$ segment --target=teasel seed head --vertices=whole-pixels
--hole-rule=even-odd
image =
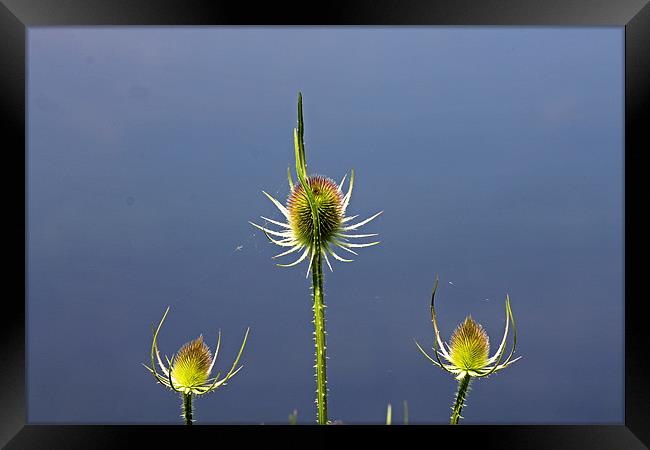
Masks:
[[[451,337],[449,345],[450,349],[449,354],[454,365],[467,371],[474,371],[479,370],[487,365],[489,354],[489,337],[481,325],[468,316],[454,331]]]
[[[337,185],[332,179],[321,176],[310,176],[307,180],[313,194],[317,208],[320,225],[320,241],[325,242],[330,242],[340,227],[343,219],[343,196]],[[298,243],[308,246],[314,242],[314,225],[312,213],[307,195],[301,184],[295,184],[287,201],[287,208],[289,212],[289,223]]]
[[[204,343],[202,334],[198,338],[183,345],[174,358],[171,370],[171,374],[173,378],[183,390],[190,390],[195,387],[203,385],[208,379],[212,361],[212,356],[208,346]]]

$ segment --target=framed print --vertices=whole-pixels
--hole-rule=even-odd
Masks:
[[[643,324],[641,211],[650,62],[650,7],[645,1],[601,2],[416,2],[358,1],[305,7],[293,2],[260,7],[231,2],[6,1],[2,4],[3,82],[7,167],[20,167],[7,189],[11,235],[8,282],[13,288],[5,303],[2,444],[9,448],[121,448],[138,439],[177,445],[253,435],[282,443],[296,438],[321,448],[355,436],[397,444],[409,439],[444,439],[489,448],[648,448],[647,328]]]

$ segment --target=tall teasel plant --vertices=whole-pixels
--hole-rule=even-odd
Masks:
[[[348,224],[358,216],[346,216],[346,211],[350,201],[354,182],[354,170],[351,171],[347,193],[343,194],[343,187],[346,175],[338,186],[332,179],[317,175],[308,175],[305,151],[302,94],[298,93],[298,127],[294,129],[294,145],[298,183],[294,184],[289,167],[288,172],[288,183],[291,191],[285,206],[263,190],[264,195],[269,198],[285,217],[286,222],[280,222],[261,216],[265,221],[280,227],[278,231],[250,222],[254,226],[263,231],[271,242],[287,250],[273,257],[278,258],[295,252],[303,251],[298,259],[288,264],[276,264],[282,267],[294,266],[309,258],[307,276],[312,272],[313,308],[315,331],[316,385],[317,423],[328,424],[327,401],[325,311],[322,262],[325,261],[331,271],[333,271],[328,255],[341,262],[353,262],[337,254],[334,250],[335,246],[346,252],[357,255],[354,249],[375,245],[380,242],[356,243],[351,240],[376,236],[378,234],[349,234],[379,216],[382,212],[376,214],[367,219],[354,224]]]
[[[452,409],[450,424],[458,425],[470,385],[474,378],[483,378],[502,370],[521,358],[519,357],[512,359],[515,351],[517,338],[515,325],[508,294],[505,301],[506,317],[504,334],[498,349],[493,356],[489,358],[489,338],[483,327],[469,316],[455,329],[448,344],[442,341],[436,319],[434,303],[436,291],[438,286],[438,277],[436,277],[431,300],[431,314],[434,331],[434,359],[415,341],[417,347],[431,363],[454,375],[458,383],[458,389]],[[510,326],[513,330],[513,339],[510,353],[505,361],[501,362],[505,353],[507,339]],[[442,363],[441,357],[448,362]]]
[[[213,357],[210,350],[203,340],[203,335],[183,345],[177,353],[170,360],[165,354],[166,364],[161,359],[157,343],[157,337],[170,308],[168,306],[157,328],[153,329],[153,340],[151,348],[151,367],[144,365],[153,375],[156,381],[171,390],[180,394],[181,400],[182,416],[186,425],[190,425],[194,422],[193,415],[193,396],[200,396],[214,391],[220,387],[226,385],[229,380],[241,370],[244,365],[237,367],[243,351],[251,328],[247,328],[243,341],[238,354],[230,369],[224,377],[220,378],[221,372],[211,378],[210,377],[219,353],[221,340],[221,334],[219,330],[215,352]],[[157,362],[162,373],[158,373],[156,366]]]

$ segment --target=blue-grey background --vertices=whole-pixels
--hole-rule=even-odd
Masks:
[[[456,384],[452,378],[426,361],[413,344],[413,338],[432,346],[429,300],[435,272],[441,276],[438,309],[444,338],[469,313],[486,327],[495,349],[503,333],[505,294],[510,293],[523,359],[497,375],[475,383],[464,412],[465,423],[623,423],[623,28],[30,28],[28,35],[28,420],[33,423],[180,423],[180,400],[161,387],[142,366],[149,358],[152,324],[159,321],[167,305],[172,307],[160,336],[160,350],[169,355],[202,332],[213,348],[217,329],[223,330],[223,350],[217,368],[229,367],[248,325],[253,329],[243,357],[244,369],[224,389],[195,401],[198,423],[284,423],[294,408],[301,424],[315,421],[311,303],[305,264],[291,269],[277,268],[269,257],[281,251],[246,222],[263,215],[277,219],[282,216],[260,192],[263,188],[283,200],[288,192],[286,168],[294,165],[292,136],[298,90],[303,90],[308,164],[312,171],[339,179],[352,167],[358,173],[349,211],[364,218],[382,209],[385,213],[362,230],[380,233],[381,245],[363,250],[353,264],[338,263],[326,277],[330,417],[349,423],[383,423],[388,401],[393,403],[394,423],[402,420],[402,402],[407,400],[411,423],[447,423]]]

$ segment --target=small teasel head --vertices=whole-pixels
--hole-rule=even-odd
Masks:
[[[186,343],[179,350],[171,359],[165,356],[166,363],[162,360],[157,342],[158,335],[170,308],[168,307],[158,326],[153,332],[153,340],[151,350],[151,366],[144,365],[151,372],[158,383],[172,390],[183,394],[200,395],[211,392],[222,386],[242,369],[244,365],[237,367],[245,346],[250,329],[247,329],[238,354],[229,371],[221,378],[221,371],[215,376],[211,376],[214,367],[219,354],[221,339],[221,332],[219,332],[216,347],[213,355],[201,336],[196,339]]]
[[[436,291],[438,286],[438,278],[436,277],[431,300],[431,315],[434,332],[434,357],[430,356],[420,345],[417,341],[415,343],[419,350],[435,365],[456,376],[459,380],[468,375],[472,377],[485,377],[503,369],[520,359],[522,357],[513,358],[516,349],[517,335],[509,297],[507,294],[505,305],[506,312],[504,335],[497,350],[493,356],[489,356],[490,345],[488,336],[482,326],[469,316],[455,329],[448,344],[442,341],[436,318],[434,303]],[[502,362],[505,353],[510,327],[513,331],[512,349],[506,359]]]
[[[212,357],[210,350],[203,340],[202,334],[198,338],[183,345],[173,359],[173,364],[171,368],[171,377],[178,385],[179,390],[190,393],[192,389],[203,385],[207,381],[211,367]]]
[[[489,337],[481,325],[468,316],[455,330],[452,335],[449,344],[450,350],[449,354],[454,365],[467,371],[476,371],[482,369],[487,364],[489,353]]]

